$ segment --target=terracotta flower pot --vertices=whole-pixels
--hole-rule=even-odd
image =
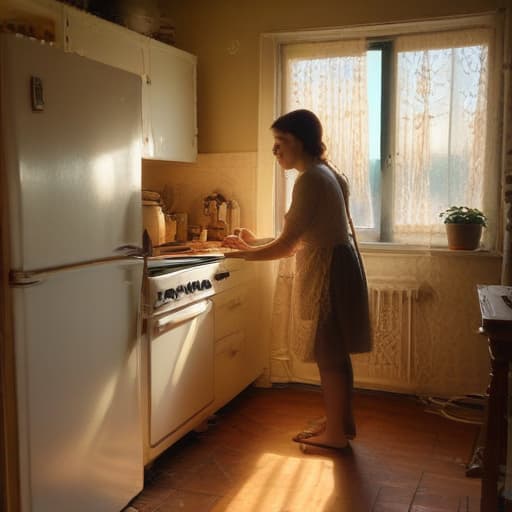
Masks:
[[[482,224],[468,224],[448,223],[445,224],[447,235],[449,249],[458,250],[473,250],[478,249],[482,232]]]

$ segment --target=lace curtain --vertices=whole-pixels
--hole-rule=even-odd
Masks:
[[[393,229],[394,241],[433,244],[444,243],[444,227],[439,218],[439,213],[451,205],[462,205],[481,209],[492,217],[486,204],[493,201],[484,196],[496,196],[496,181],[492,179],[486,149],[488,138],[487,100],[489,88],[489,51],[490,31],[483,29],[452,32],[443,32],[399,37],[395,38],[397,99],[394,180]]]
[[[348,177],[350,184],[352,214],[358,226],[373,227],[373,213],[371,208],[370,187],[368,171],[368,112],[366,66],[366,42],[362,40],[293,44],[283,47],[283,113],[303,107],[312,110],[322,122],[329,160]],[[295,256],[279,261],[273,304],[271,343],[271,373],[273,381],[290,380],[292,376],[290,347],[292,343],[290,336],[295,275]],[[284,174],[286,208],[290,204],[292,188],[298,172],[291,170]]]
[[[303,107],[313,110],[323,123],[329,160],[348,177],[351,191],[351,212],[358,229],[364,228],[366,232],[378,232],[380,212],[372,210],[386,204],[387,232],[392,234],[392,241],[425,245],[446,245],[446,235],[438,213],[453,205],[464,205],[484,210],[491,221],[485,235],[486,246],[491,246],[495,236],[497,214],[497,172],[494,152],[485,148],[494,147],[496,118],[487,101],[492,91],[490,64],[493,58],[491,42],[494,36],[490,29],[467,29],[463,30],[398,36],[393,38],[395,62],[395,116],[392,124],[392,167],[383,171],[392,173],[391,188],[387,188],[386,196],[372,201],[372,188],[377,185],[370,183],[367,40],[360,40],[291,44],[283,46],[283,112]],[[294,172],[285,176],[286,206],[295,178]]]
[[[490,229],[486,230],[487,241],[494,239],[498,209],[496,159],[495,151],[485,149],[495,147],[497,110],[488,105],[487,98],[496,93],[489,70],[493,60],[492,31],[485,29],[468,30],[395,37],[395,61],[396,107],[392,134],[394,162],[392,217],[392,231],[395,241],[411,242],[426,245],[446,244],[443,226],[438,216],[441,210],[453,204],[466,205],[483,209],[490,219]],[[368,109],[367,86],[367,40],[288,44],[282,48],[282,113],[299,108],[308,108],[315,112],[322,121],[329,159],[349,178],[351,190],[351,211],[357,227],[378,228],[374,226],[369,175]],[[271,341],[271,380],[276,381],[293,380],[295,362],[290,353],[290,318],[295,258],[280,260],[274,292]],[[296,172],[285,173],[285,206],[289,204]]]
[[[348,177],[350,183],[352,215],[358,227],[373,227],[373,216],[369,181],[368,120],[366,40],[361,40],[296,44],[286,45],[283,49],[284,68],[283,83],[284,113],[301,108],[312,110],[319,117],[324,129],[324,138],[328,152],[328,157],[336,167]],[[286,187],[288,194],[295,178],[292,173],[286,178]]]

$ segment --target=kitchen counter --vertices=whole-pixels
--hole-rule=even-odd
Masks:
[[[195,241],[188,241],[182,243],[153,249],[153,256],[159,256],[168,257],[174,255],[197,255],[213,253],[219,253],[223,254],[234,250],[226,247],[222,247],[222,241],[209,241],[205,242]]]

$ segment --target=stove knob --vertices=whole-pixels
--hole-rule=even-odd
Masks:
[[[168,299],[173,299],[177,298],[177,294],[176,291],[172,288],[165,290],[165,298]]]
[[[195,288],[194,288],[192,283],[190,282],[188,282],[188,284],[186,286],[187,291],[190,293],[194,292],[195,290]]]
[[[183,285],[179,285],[178,287],[177,285],[176,292],[177,294],[184,293],[184,292],[187,293],[185,287]]]
[[[211,282],[208,280],[206,279],[201,282],[201,289],[205,290],[206,289],[210,289],[212,286]]]
[[[230,277],[230,272],[228,271],[223,271],[225,272],[220,272],[214,275],[215,280],[219,281],[227,278]]]
[[[193,290],[199,291],[200,289],[201,291],[201,285],[200,281],[197,280],[192,283]]]
[[[162,301],[164,297],[164,292],[160,291],[158,291],[157,294],[157,298],[158,302]]]

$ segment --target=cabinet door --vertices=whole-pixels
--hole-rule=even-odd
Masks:
[[[166,160],[190,162],[195,161],[197,154],[196,97],[196,57],[180,50],[154,40],[150,40],[148,79],[148,85],[142,91],[147,96],[143,100],[143,105],[149,104],[150,112],[150,143],[146,145],[148,152],[144,156],[150,158]]]
[[[144,70],[144,54],[143,47],[145,38],[137,33],[74,8],[66,7],[66,38],[67,50],[114,67],[133,73],[142,77]]]

